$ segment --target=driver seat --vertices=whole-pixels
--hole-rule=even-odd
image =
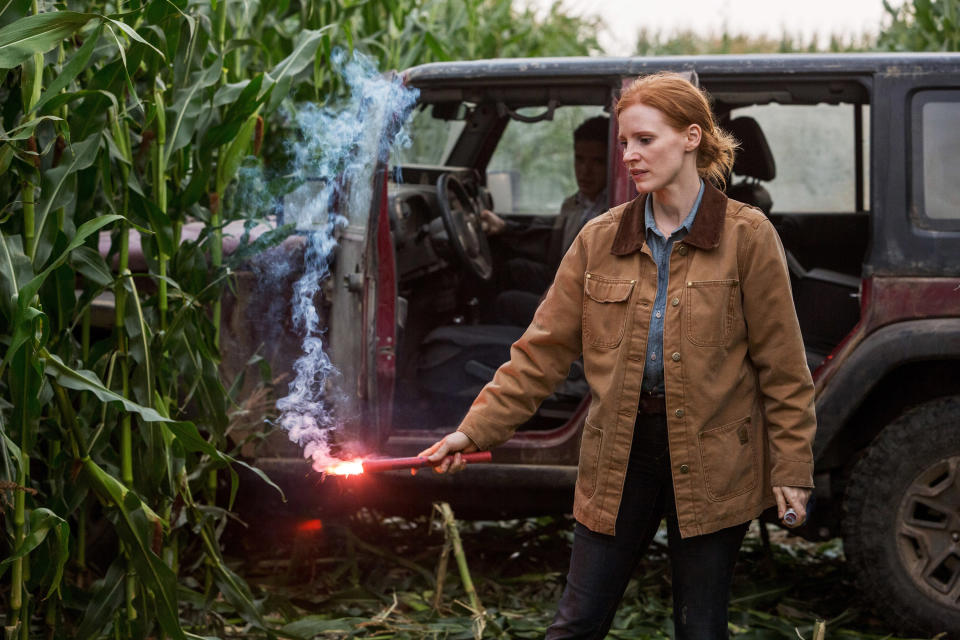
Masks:
[[[420,392],[429,399],[432,410],[444,424],[458,424],[484,385],[489,382],[500,365],[509,360],[511,347],[523,334],[525,327],[504,325],[452,325],[438,327],[429,333],[420,344],[417,366],[417,385]],[[581,360],[572,364],[567,378],[541,406],[540,418],[556,418],[574,410],[588,391]]]

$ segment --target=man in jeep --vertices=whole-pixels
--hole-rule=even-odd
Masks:
[[[522,257],[513,258],[505,263],[501,277],[502,293],[497,296],[495,316],[504,324],[526,326],[532,318],[541,297],[551,282],[560,260],[584,224],[608,208],[607,184],[607,167],[609,120],[606,116],[595,116],[583,122],[574,132],[574,170],[578,191],[564,200],[552,227],[544,262]],[[513,230],[521,225],[504,220],[492,211],[485,209],[480,214],[485,231],[492,236]]]

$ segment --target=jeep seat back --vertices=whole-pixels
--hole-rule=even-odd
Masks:
[[[728,187],[727,194],[730,198],[755,206],[769,216],[772,207],[772,199],[767,189],[761,185],[759,181],[770,181],[776,177],[776,165],[765,136],[756,120],[748,116],[741,116],[730,121],[724,128],[737,139],[740,144],[732,171],[743,179],[739,182]]]

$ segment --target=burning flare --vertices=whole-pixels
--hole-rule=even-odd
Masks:
[[[326,475],[348,476],[362,474],[364,471],[362,458],[356,458],[349,461],[343,461],[332,464],[323,469],[322,473]]]
[[[333,475],[344,476],[404,469],[415,469],[430,466],[436,466],[444,462],[432,463],[427,457],[419,457],[396,458],[377,458],[365,460],[361,458],[335,463],[327,466],[321,471],[326,475]],[[467,463],[489,463],[493,459],[490,451],[461,454],[463,461]],[[452,459],[451,455],[443,460]]]

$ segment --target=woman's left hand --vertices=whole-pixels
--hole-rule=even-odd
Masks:
[[[797,521],[791,526],[796,527],[802,525],[806,519],[806,509],[807,503],[811,494],[811,489],[799,487],[781,486],[776,486],[772,488],[777,504],[778,512],[778,516],[782,521],[788,508],[793,508],[797,515]]]

